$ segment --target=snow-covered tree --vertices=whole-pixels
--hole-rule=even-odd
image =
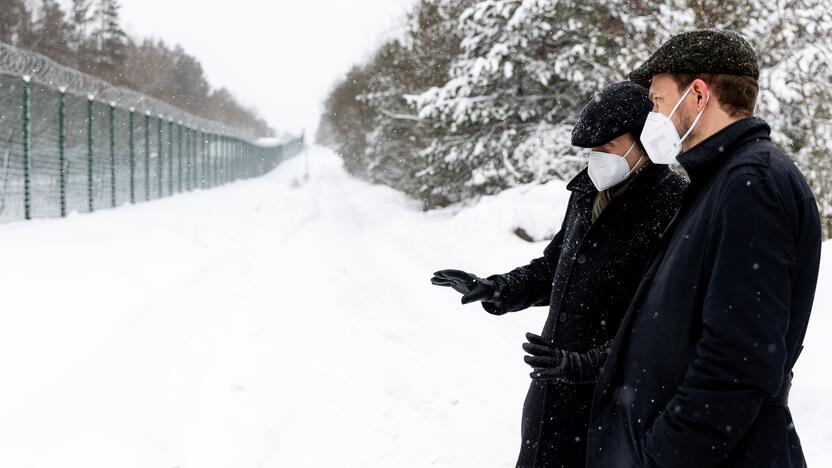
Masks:
[[[717,0],[669,0],[662,2],[547,0],[483,0],[460,15],[461,52],[450,67],[450,76],[444,85],[431,88],[412,98],[418,104],[420,117],[433,129],[433,139],[421,153],[425,169],[417,175],[425,180],[432,197],[453,202],[486,193],[493,193],[516,184],[567,177],[586,164],[582,152],[570,146],[570,132],[588,98],[604,86],[622,78],[672,35],[696,28],[713,27],[734,29],[746,37],[758,52],[761,66],[761,91],[757,114],[767,118],[773,126],[775,140],[800,163],[821,201],[822,208],[832,219],[832,189],[830,112],[832,88],[831,56],[832,0],[791,0],[726,2]]]
[[[428,208],[470,199],[518,184],[570,178],[586,164],[586,151],[571,147],[570,135],[581,109],[596,91],[625,77],[671,36],[688,30],[711,27],[733,29],[747,38],[758,53],[761,67],[760,94],[756,113],[771,122],[774,140],[797,160],[817,194],[832,236],[832,133],[831,102],[832,0],[666,0],[659,2],[612,0],[423,0],[413,9],[409,34],[383,45],[367,64],[358,66],[331,92],[321,124],[321,133],[344,157],[348,169],[357,175],[398,188],[422,201]]]
[[[329,95],[319,127],[318,141],[325,141],[341,155],[348,170],[354,175],[398,188],[420,199],[431,180],[415,177],[422,168],[419,152],[432,138],[434,131],[417,118],[415,104],[406,97],[446,81],[451,60],[459,53],[460,36],[456,27],[458,15],[475,0],[421,0],[407,17],[401,35],[383,44],[366,64],[354,67]],[[422,198],[426,205],[432,205],[432,200]]]
[[[430,194],[454,202],[479,194],[493,193],[516,184],[570,177],[584,164],[584,159],[570,146],[570,133],[583,106],[592,95],[605,85],[621,79],[645,45],[647,35],[657,36],[644,18],[653,12],[646,7],[633,6],[630,2],[519,0],[488,0],[479,2],[461,15],[458,28],[463,32],[462,52],[451,67],[449,80],[441,87],[432,88],[415,97],[420,117],[430,122],[440,135],[422,152],[425,167],[420,176],[431,179]]]
[[[817,196],[824,219],[826,238],[832,237],[832,143],[832,0],[810,0],[788,1],[779,0],[768,4],[769,10],[767,15],[746,30],[755,38],[753,44],[760,53],[762,67],[760,80],[761,92],[757,112],[769,121],[773,129],[773,137],[800,166]]]

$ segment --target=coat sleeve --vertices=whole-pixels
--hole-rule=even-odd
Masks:
[[[787,353],[785,339],[789,321],[791,291],[790,274],[796,251],[789,211],[779,194],[757,174],[736,174],[728,181],[724,199],[716,207],[703,262],[705,274],[697,287],[706,287],[702,303],[702,330],[694,351],[694,357],[677,391],[640,441],[644,467],[710,467],[722,462],[745,435],[757,416],[764,400],[778,393],[785,380]]]
[[[488,276],[488,279],[495,281],[498,285],[499,295],[497,301],[481,303],[485,310],[493,314],[500,314],[522,310],[532,306],[544,306],[549,304],[549,299],[552,289],[552,284],[563,241],[563,229],[560,230],[544,250],[543,256],[532,260],[529,264],[515,269],[505,274]]]
[[[584,352],[565,351],[563,370],[559,380],[569,384],[574,384],[597,383],[599,376],[608,357],[614,340],[610,340],[602,345],[588,350]]]

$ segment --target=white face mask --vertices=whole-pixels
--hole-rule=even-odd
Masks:
[[[604,152],[594,151],[590,153],[588,169],[588,175],[598,191],[603,191],[623,181],[629,177],[632,172],[625,158],[636,145],[635,141],[623,156]],[[644,155],[642,155],[634,167],[637,167]]]
[[[670,114],[666,116],[658,112],[650,112],[643,127],[640,140],[652,162],[659,164],[669,164],[673,162],[681,151],[682,143],[690,134],[704,111],[705,107],[702,108],[685,134],[680,137],[671,119],[673,115],[692,88],[691,85],[677,102]],[[708,93],[705,106],[710,98]]]

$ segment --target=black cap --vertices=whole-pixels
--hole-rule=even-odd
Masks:
[[[759,79],[759,71],[756,53],[749,43],[740,35],[732,31],[717,29],[701,29],[679,34],[668,40],[642,64],[629,74],[629,79],[642,86],[648,87],[653,76],[662,73],[695,73],[724,74],[748,76]]]
[[[584,108],[577,123],[572,132],[572,145],[577,147],[590,148],[605,144],[624,134],[629,133],[638,141],[646,119],[652,109],[653,105],[649,98],[647,89],[629,81],[623,81],[608,86],[598,93]]]

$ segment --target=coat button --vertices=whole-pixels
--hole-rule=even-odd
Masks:
[[[560,313],[558,319],[561,322],[565,322],[567,319],[567,314],[563,313]]]
[[[580,254],[579,256],[578,254],[577,260],[576,258],[578,264],[582,264],[586,263],[587,259],[586,255],[582,254]]]

